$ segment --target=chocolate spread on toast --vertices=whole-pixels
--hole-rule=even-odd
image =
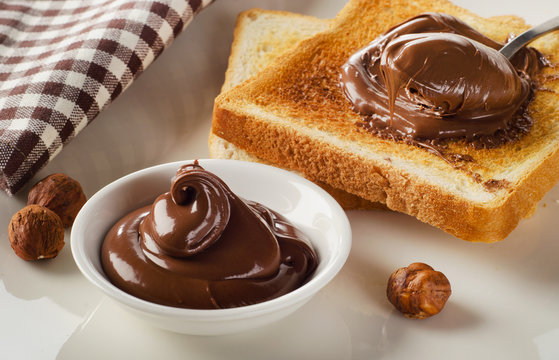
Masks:
[[[525,109],[533,90],[533,77],[545,64],[543,57],[533,48],[524,48],[510,61],[497,51],[503,45],[486,37],[463,22],[449,15],[437,13],[427,13],[412,18],[394,27],[351,56],[342,69],[341,77],[344,93],[354,106],[354,110],[364,116],[363,127],[380,134],[387,133],[396,138],[411,138],[416,140],[454,138],[462,138],[479,142],[482,147],[492,147],[517,138],[519,134],[529,131],[532,122]]]

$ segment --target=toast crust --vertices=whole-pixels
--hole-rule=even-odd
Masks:
[[[232,144],[212,133],[210,133],[208,141],[210,156],[211,158],[228,159],[256,162],[274,166],[274,165],[244,151]],[[314,180],[310,179],[330,194],[340,205],[345,210],[388,210],[385,204],[378,202],[372,202],[364,199],[356,195],[348,193],[346,191],[338,189],[318,180]]]
[[[476,150],[460,142],[450,143],[451,151],[472,156],[476,160],[466,169],[478,174],[483,180],[505,179],[510,185],[489,191],[465,172],[454,169],[435,155],[413,146],[381,139],[355,128],[360,116],[352,112],[338,85],[338,69],[352,53],[395,24],[417,14],[429,11],[444,12],[460,18],[484,34],[498,41],[504,41],[510,33],[519,33],[528,27],[518,17],[500,17],[484,19],[443,0],[433,1],[374,1],[356,0],[350,2],[340,13],[329,30],[304,41],[257,77],[216,98],[212,132],[244,150],[276,165],[298,171],[311,179],[315,179],[369,200],[384,202],[391,209],[404,212],[466,240],[491,242],[504,239],[522,218],[530,215],[541,198],[559,179],[559,81],[550,76],[544,85],[549,91],[539,91],[528,108],[535,122],[532,130],[520,140],[494,149]],[[559,58],[559,36],[552,34],[535,42],[535,47],[554,60]],[[546,75],[558,75],[557,68],[545,68]]]

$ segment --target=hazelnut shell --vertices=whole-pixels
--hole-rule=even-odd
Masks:
[[[73,222],[79,211],[86,201],[86,197],[79,182],[62,173],[55,173],[41,180],[32,187],[28,195],[28,205],[33,204],[44,206],[57,214],[62,221],[64,228],[73,224]]]
[[[13,215],[9,225],[8,233],[10,242],[13,249],[18,256],[25,260],[35,260],[51,258],[57,256],[64,246],[64,228],[62,222],[57,214],[47,208],[37,205],[28,205]]]
[[[387,287],[387,296],[389,300],[395,307],[407,317],[412,318],[423,319],[435,315],[441,311],[451,294],[451,288],[450,283],[446,277],[442,272],[436,271],[429,265],[422,263],[412,263],[408,267],[400,268],[393,272],[389,279]]]

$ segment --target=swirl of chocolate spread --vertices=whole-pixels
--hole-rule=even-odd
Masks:
[[[177,307],[199,309],[229,308],[254,304],[281,296],[303,285],[313,273],[317,265],[317,256],[305,235],[279,214],[256,202],[244,200],[234,194],[220,178],[204,169],[196,162],[180,168],[172,182],[170,191],[159,196],[154,203],[131,212],[116,223],[107,234],[102,246],[101,255],[103,269],[113,284],[132,295],[155,303]]]
[[[463,22],[447,14],[427,13],[412,18],[390,29],[353,55],[342,67],[341,82],[344,93],[353,105],[355,111],[364,116],[370,125],[379,133],[386,131],[396,138],[431,139],[488,136],[511,127],[516,118],[525,118],[524,107],[531,97],[533,84],[533,77],[545,64],[542,56],[535,49],[527,48],[521,51],[510,61],[497,51],[503,45],[486,37]]]

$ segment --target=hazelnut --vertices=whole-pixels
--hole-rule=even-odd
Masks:
[[[55,257],[65,245],[64,240],[64,228],[61,220],[57,214],[47,208],[37,205],[28,205],[13,215],[9,225],[8,234],[11,245],[17,255],[25,260],[35,260]]]
[[[86,201],[85,195],[79,182],[62,173],[57,173],[48,176],[37,183],[32,187],[28,195],[28,205],[33,204],[44,206],[57,214],[62,221],[64,227],[71,226],[79,211]]]
[[[398,269],[392,273],[389,279],[387,287],[387,296],[390,302],[401,312],[407,317],[423,319],[439,313],[441,311],[451,294],[451,287],[449,281],[443,273],[436,271],[428,265],[423,263],[413,263],[406,267]]]

